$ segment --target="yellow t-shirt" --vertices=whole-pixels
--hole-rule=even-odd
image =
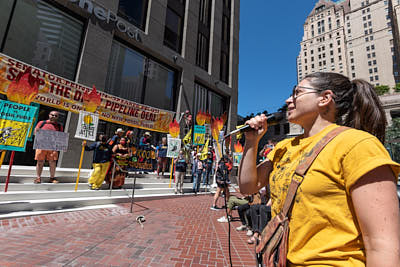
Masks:
[[[363,242],[350,196],[350,189],[355,182],[365,174],[379,166],[390,165],[396,178],[400,171],[400,165],[392,161],[387,151],[377,138],[366,132],[354,129],[350,129],[338,135],[323,149],[309,169],[302,183],[298,189],[290,220],[290,230],[288,244],[288,260],[289,266],[365,266],[365,254]],[[273,163],[273,169],[269,177],[272,205],[271,209],[273,216],[281,211],[292,176],[301,158],[328,132],[338,126],[333,123],[317,134],[307,138],[298,137],[284,140],[278,144],[268,157]]]

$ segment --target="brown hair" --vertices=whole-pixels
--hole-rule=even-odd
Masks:
[[[312,73],[308,75],[303,79],[307,79],[313,87],[323,90],[330,90],[335,94],[334,99],[336,107],[335,122],[340,125],[348,126],[354,128],[366,131],[377,137],[384,144],[385,137],[386,117],[381,103],[372,84],[360,79],[356,79],[351,82],[347,77],[337,73],[323,72]]]

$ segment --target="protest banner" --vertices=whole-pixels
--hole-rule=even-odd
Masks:
[[[82,110],[98,113],[101,120],[107,121],[137,128],[160,132],[168,132],[170,123],[171,123],[175,112],[160,109],[133,102],[125,99],[102,92],[74,82],[32,66],[23,62],[10,57],[4,54],[0,53],[0,94],[5,94],[10,98],[8,90],[10,85],[16,78],[19,73],[31,68],[31,74],[39,79],[39,89],[38,93],[33,100],[33,102],[76,113]],[[93,107],[94,110],[85,109],[88,106]]]
[[[97,131],[99,118],[98,114],[88,112],[84,111],[80,111],[79,113],[79,117],[76,132],[75,134],[75,138],[93,141],[97,140],[96,139]]]
[[[69,133],[57,131],[39,129],[36,131],[33,148],[34,149],[50,150],[57,151],[62,151],[66,152],[68,148],[68,143]]]
[[[204,145],[205,141],[205,136],[206,130],[205,126],[195,125],[194,128],[194,144],[195,146],[200,145]]]
[[[173,138],[168,135],[168,142],[167,157],[170,158],[177,158],[179,154],[179,152],[181,148],[181,140],[178,138]]]
[[[13,102],[1,100],[0,103],[0,150],[5,150],[20,151],[25,152],[26,143],[27,139],[32,127],[32,123],[36,113],[37,107],[26,105],[20,104]]]

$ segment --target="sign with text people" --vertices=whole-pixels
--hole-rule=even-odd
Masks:
[[[204,145],[205,141],[206,126],[195,125],[194,128],[194,139],[193,143],[195,146],[200,145]]]
[[[30,66],[32,75],[40,79],[39,92],[33,101],[37,103],[77,113],[84,109],[85,104],[91,105],[95,104],[93,112],[99,114],[99,118],[105,121],[148,130],[167,133],[169,129],[169,125],[173,120],[174,112],[156,108],[137,103],[115,96],[100,91],[98,92],[91,88],[60,77],[10,57],[4,54],[0,53],[0,93],[7,95],[7,91],[10,84],[17,76],[20,72],[24,72]]]
[[[0,103],[0,149],[5,150],[20,151],[25,152],[26,143],[28,136],[31,131],[32,125],[35,115],[37,111],[37,107],[20,104],[13,102],[1,100]]]
[[[96,137],[98,125],[99,118],[98,114],[96,114],[84,111],[79,112],[79,118],[75,135],[75,138],[83,139],[85,140],[96,141]]]
[[[62,151],[66,152],[68,149],[68,143],[69,133],[65,132],[56,131],[39,129],[36,131],[33,148],[35,149],[50,150],[58,151]]]

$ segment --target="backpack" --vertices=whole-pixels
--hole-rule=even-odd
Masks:
[[[40,121],[39,123],[42,123],[39,127],[40,130],[45,124],[49,124],[50,123],[46,120],[42,120],[44,121]],[[57,131],[61,131],[62,126],[61,125],[61,124],[57,122],[56,125],[56,127]]]

